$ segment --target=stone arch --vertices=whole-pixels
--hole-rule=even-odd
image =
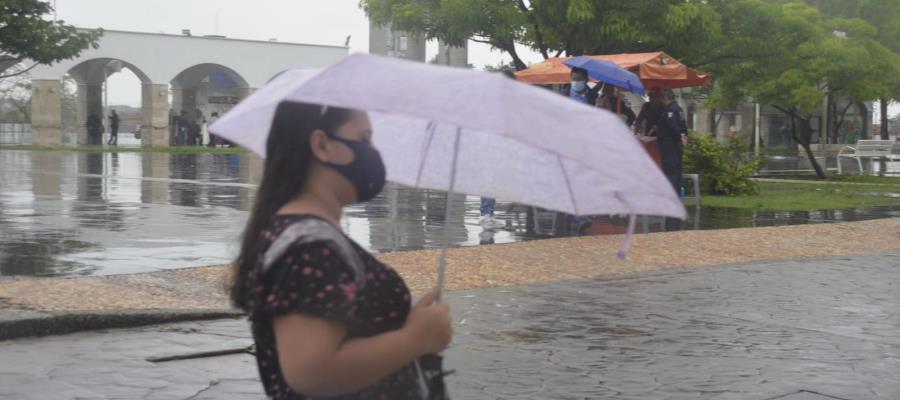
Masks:
[[[172,107],[175,113],[180,114],[184,112],[187,118],[200,122],[209,118],[212,113],[224,114],[240,100],[248,95],[251,91],[249,82],[239,73],[233,69],[224,65],[215,63],[201,63],[186,68],[179,73],[170,81],[172,88]]]
[[[127,69],[134,73],[143,84],[151,83],[152,81],[147,74],[143,72],[140,68],[125,60],[118,58],[105,58],[94,58],[83,61],[75,65],[68,70],[68,74],[74,77],[79,83],[90,84],[102,84],[104,77],[104,67]]]
[[[86,124],[89,115],[98,115],[105,122],[108,111],[104,110],[102,86],[109,76],[126,68],[140,80],[142,86],[152,82],[148,75],[134,64],[121,58],[107,57],[96,57],[79,62],[67,70],[67,75],[74,79],[77,84],[76,97],[75,121],[68,121],[63,117],[63,126],[74,126],[74,130],[77,134],[75,141],[79,144],[97,144],[96,139],[89,136],[87,131]],[[134,132],[133,128],[140,126],[144,119],[142,109],[140,115],[122,116],[122,126],[122,131]],[[64,128],[64,135],[67,135],[68,128]],[[143,104],[143,95],[141,100]]]
[[[183,70],[171,80],[172,86],[184,87],[188,87],[197,85],[205,81],[214,81],[223,85],[242,88],[251,87],[243,76],[236,71],[224,65],[213,63],[203,63],[194,65]]]

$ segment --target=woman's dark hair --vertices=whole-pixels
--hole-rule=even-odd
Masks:
[[[263,176],[257,192],[255,203],[243,234],[240,253],[234,263],[234,272],[230,289],[232,302],[237,307],[247,311],[251,308],[251,289],[248,282],[248,275],[256,266],[258,259],[253,256],[261,233],[279,209],[299,194],[304,186],[312,155],[310,144],[311,133],[317,129],[321,129],[330,135],[335,134],[338,128],[350,120],[353,110],[296,102],[282,102],[276,110],[267,141]]]

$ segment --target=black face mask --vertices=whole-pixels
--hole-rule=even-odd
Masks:
[[[382,191],[386,181],[386,170],[379,152],[373,148],[361,142],[330,136],[331,139],[339,141],[349,147],[354,155],[353,161],[348,164],[341,165],[332,163],[324,163],[347,179],[354,187],[357,193],[357,202],[364,202],[372,199]]]

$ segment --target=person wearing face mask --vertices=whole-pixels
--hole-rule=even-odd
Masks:
[[[576,67],[571,69],[571,81],[569,97],[574,100],[592,106],[596,104],[598,93],[603,85],[597,84],[592,88],[587,85],[588,77],[587,71],[581,68]],[[587,229],[591,226],[591,221],[589,217],[581,216],[577,216],[574,221],[577,231],[581,234],[585,234]]]
[[[419,359],[444,350],[453,336],[448,305],[437,300],[437,290],[430,291],[412,307],[410,292],[403,279],[340,231],[342,207],[372,199],[384,188],[386,172],[379,153],[371,144],[372,129],[366,112],[311,104],[284,102],[277,108],[267,142],[264,172],[235,266],[231,295],[234,305],[248,312],[256,348],[257,367],[267,396],[272,399],[423,399],[428,386],[420,371]]]
[[[586,70],[576,67],[571,69],[570,78],[571,76],[571,82],[569,90],[569,98],[588,105],[595,105],[601,85],[596,85],[592,88],[588,86],[588,75]]]

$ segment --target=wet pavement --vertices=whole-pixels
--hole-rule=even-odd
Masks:
[[[14,276],[98,275],[132,273],[226,263],[234,258],[237,240],[254,197],[256,177],[261,173],[262,161],[245,155],[203,154],[45,152],[0,150],[0,278]],[[497,218],[508,222],[507,229],[488,233],[479,226],[479,197],[458,195],[452,200],[451,220],[444,222],[446,199],[444,192],[390,186],[381,196],[366,204],[348,208],[341,225],[362,246],[377,252],[424,249],[440,246],[444,226],[450,226],[450,244],[456,246],[502,243],[576,234],[569,218],[553,213],[536,217],[529,208],[498,201]],[[900,206],[811,212],[756,212],[736,209],[690,208],[691,217],[683,225],[685,229],[712,229],[848,221],[900,216]],[[590,233],[622,233],[626,221],[615,219],[608,223],[598,223]],[[659,221],[650,221],[638,229],[659,230]]]
[[[446,354],[448,367],[459,371],[447,379],[453,399],[744,399],[749,400],[900,399],[900,290],[900,252],[880,254],[726,266],[644,274],[618,279],[595,279],[447,293],[457,325],[454,344]],[[262,399],[253,357],[242,350],[251,344],[245,320],[221,320],[0,342],[0,399],[142,398],[147,399]]]

